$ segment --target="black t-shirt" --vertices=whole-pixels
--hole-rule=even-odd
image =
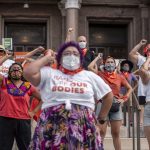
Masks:
[[[84,57],[83,62],[83,67],[86,71],[88,68],[87,69],[88,66],[94,59],[95,58],[94,53],[93,51],[87,50],[87,51]]]

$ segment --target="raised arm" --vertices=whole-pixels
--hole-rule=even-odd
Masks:
[[[53,58],[55,54],[54,53],[52,50],[48,50],[45,56],[43,56],[43,57],[32,62],[26,67],[24,68],[24,72],[23,74],[25,78],[35,86],[39,85],[41,77],[40,74],[40,69],[44,66],[50,62],[52,56]]]
[[[11,57],[12,57],[12,52],[8,51],[6,51],[6,54],[4,56],[0,58],[0,65],[4,64],[2,63],[4,62]]]
[[[97,57],[88,65],[88,70],[93,72],[97,74],[98,72],[98,68],[96,63],[98,62],[96,61],[102,61],[102,57],[100,56],[100,52]]]
[[[72,40],[71,37],[72,31],[73,33],[73,28],[69,28],[67,32],[66,38],[65,42],[68,42]]]
[[[135,64],[139,63],[138,62],[138,55],[139,55],[138,51],[141,47],[147,43],[147,40],[143,39],[139,42],[141,43],[139,43],[130,51],[129,56],[130,60]]]
[[[23,57],[28,58],[29,58],[36,54],[38,52],[44,52],[46,50],[41,46],[38,47],[30,52],[29,52]]]
[[[148,83],[150,79],[150,72],[149,68],[150,60],[150,55],[141,67],[139,71],[139,74],[141,78],[143,83],[145,84],[149,84]]]

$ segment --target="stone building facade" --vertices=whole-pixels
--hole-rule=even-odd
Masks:
[[[12,37],[13,41],[14,51],[29,51],[33,49],[39,45],[56,50],[61,43],[65,41],[67,28],[73,27],[74,31],[73,32],[72,39],[76,40],[78,35],[83,35],[87,36],[89,49],[93,50],[96,54],[100,52],[104,53],[104,55],[111,55],[117,58],[128,58],[128,53],[133,47],[136,44],[143,38],[147,39],[150,43],[150,0],[41,0],[0,0],[0,42],[3,37]]]

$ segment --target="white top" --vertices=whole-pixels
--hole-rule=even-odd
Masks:
[[[145,84],[145,92],[146,98],[146,102],[150,102],[150,80],[146,86]],[[150,72],[149,71],[149,73],[150,73]]]
[[[38,87],[40,89],[41,97],[43,101],[42,109],[46,108],[60,104],[66,104],[66,109],[71,109],[71,103],[82,105],[92,108],[94,111],[95,107],[95,99],[99,100],[104,96],[111,91],[110,87],[97,75],[92,72],[84,70],[72,76],[73,75],[68,75],[63,73],[59,70],[53,69],[49,67],[43,67],[41,70],[41,79],[40,83]]]
[[[145,86],[142,82],[141,78],[139,77],[138,87],[138,91],[137,95],[140,96],[145,96]],[[140,68],[146,60],[146,57],[143,56],[139,54],[138,57],[138,61],[137,66]]]
[[[3,63],[0,67],[0,74],[4,76],[5,77],[9,76],[8,75],[8,71],[10,66],[14,63],[16,62],[14,61],[9,59],[4,62]]]

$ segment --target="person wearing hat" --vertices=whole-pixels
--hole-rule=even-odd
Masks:
[[[137,88],[138,82],[138,80],[135,74],[131,72],[133,68],[133,63],[131,61],[127,60],[123,60],[120,65],[120,73],[125,77],[129,84],[133,87],[133,91]],[[124,108],[125,107],[127,106],[129,114],[130,124],[132,127],[132,118],[130,110],[130,108],[129,108],[132,104],[132,95],[131,97],[130,95],[129,100],[126,104],[125,102]],[[121,87],[121,92],[123,95],[126,91],[125,87]]]
[[[137,85],[138,81],[137,77],[131,72],[133,68],[133,63],[131,61],[127,60],[123,60],[120,65],[122,67],[120,69],[121,73],[126,79],[133,88],[132,84],[133,86],[133,82],[135,82],[134,86],[133,90],[137,87],[135,85]]]
[[[147,44],[147,40],[143,39],[130,51],[129,56],[130,59],[133,63],[134,64],[138,66],[138,68],[142,68],[141,67],[146,60],[147,56],[149,56],[150,54],[150,44]],[[145,87],[144,84],[143,84],[141,79],[139,76],[138,89],[138,98],[141,109],[140,114],[140,126],[143,127],[143,122],[144,108],[145,102],[146,104],[145,97],[146,99],[145,94],[145,89],[144,91]],[[142,55],[138,52],[144,45],[143,51],[143,55]]]
[[[16,61],[9,59],[12,57],[12,53],[6,50],[4,46],[2,45],[0,45],[0,74],[4,76],[5,77],[9,76],[8,75],[8,73],[9,67]]]

